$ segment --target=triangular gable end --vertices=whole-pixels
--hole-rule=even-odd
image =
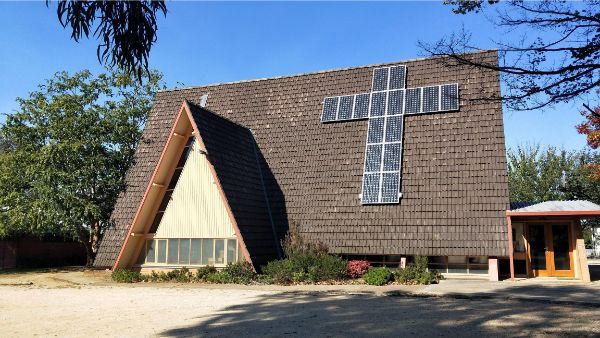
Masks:
[[[237,238],[238,248],[244,259],[253,264],[249,254],[213,166],[207,158],[206,148],[192,116],[188,103],[184,101],[177,116],[141,203],[138,208],[128,234],[113,268],[132,267],[148,249],[149,243],[153,243],[151,250],[160,250],[163,242],[165,246],[168,239],[185,238]],[[201,210],[204,208],[218,209],[209,216]],[[187,158],[181,158],[185,151],[189,151]],[[161,238],[161,241],[147,241],[153,238]],[[156,217],[158,211],[165,212],[160,217]],[[164,198],[167,191],[173,194]],[[168,187],[178,181],[177,186]],[[150,233],[151,229],[157,233]],[[190,145],[190,140],[195,140]]]

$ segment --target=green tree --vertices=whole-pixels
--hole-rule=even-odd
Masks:
[[[123,73],[102,74],[96,77],[86,70],[71,75],[65,72],[58,73],[26,98],[18,98],[19,110],[8,116],[4,124],[0,126],[0,134],[11,142],[10,150],[0,154],[0,237],[23,234],[42,235],[50,233],[72,238],[85,246],[88,264],[92,264],[103,228],[109,225],[109,219],[118,194],[125,189],[124,174],[132,163],[135,148],[141,137],[141,131],[151,106],[154,94],[162,85],[162,75],[157,72],[152,72],[140,82]]]
[[[565,199],[570,200],[588,200],[598,204],[600,204],[600,185],[595,177],[595,168],[600,165],[600,153],[588,150],[584,150],[573,154],[575,166],[574,170],[570,172],[566,179],[566,183],[564,189]]]
[[[527,201],[538,202],[550,200],[564,200],[566,180],[576,169],[576,162],[573,154],[563,150],[559,150],[553,147],[542,149],[538,146],[534,146],[522,147],[520,146],[515,149],[509,149],[508,154],[509,192],[511,201]]]

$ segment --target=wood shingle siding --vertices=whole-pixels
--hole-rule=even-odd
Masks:
[[[127,174],[128,189],[120,196],[113,214],[114,225],[106,231],[95,265],[111,266],[116,258],[182,101],[200,104],[202,95],[208,94],[207,109],[252,131],[258,147],[258,156],[277,236],[282,238],[290,220],[298,221],[307,240],[324,242],[332,252],[350,254],[463,255],[505,256],[507,252],[507,229],[505,213],[508,207],[508,187],[501,103],[479,100],[483,94],[500,94],[498,73],[462,66],[449,66],[440,59],[421,59],[395,63],[408,65],[408,87],[458,82],[460,87],[460,111],[405,117],[403,164],[401,189],[403,196],[399,204],[362,206],[360,199],[367,121],[322,124],[320,120],[323,97],[370,91],[373,66],[362,67],[269,79],[231,83],[160,92],[157,96],[135,157],[136,162]],[[224,189],[258,192],[255,178],[231,177],[223,185]],[[264,229],[265,215],[250,214],[252,199],[244,200],[230,194],[229,202],[233,210],[238,202],[242,217],[257,219]],[[264,253],[263,257],[273,256],[273,238],[261,231],[244,234],[244,241],[264,241],[265,247],[254,249]],[[226,130],[208,128],[206,139],[227,143],[237,142]],[[473,56],[496,60],[496,51],[487,51]],[[214,161],[227,161],[234,157],[234,152],[224,153]],[[240,156],[250,156],[245,150]]]

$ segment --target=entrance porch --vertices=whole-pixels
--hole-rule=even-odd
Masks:
[[[521,277],[553,277],[561,279],[576,279],[589,282],[590,276],[581,226],[581,220],[600,216],[600,206],[587,201],[551,201],[535,204],[526,204],[520,203],[511,205],[511,210],[507,212],[510,279]]]

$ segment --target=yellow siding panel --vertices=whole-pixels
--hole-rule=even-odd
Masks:
[[[227,238],[236,237],[228,214],[212,175],[207,157],[199,152],[199,143],[195,141],[169,203],[156,233],[155,237],[160,238]]]

